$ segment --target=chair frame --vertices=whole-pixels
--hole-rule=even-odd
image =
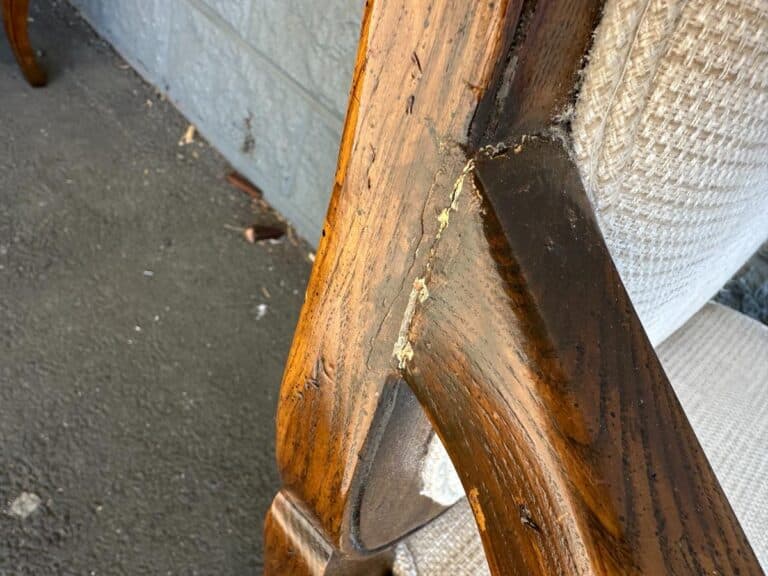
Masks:
[[[595,0],[486,2],[368,0],[332,199],[282,385],[277,420],[277,454],[283,485],[265,521],[266,574],[386,574],[396,542],[440,513],[443,507],[418,495],[419,462],[430,433],[424,413],[444,444],[464,485],[493,574],[762,574],[761,569],[644,332],[602,238],[570,154],[568,114],[602,5]]]
[[[6,35],[15,58],[27,82],[33,87],[41,87],[46,84],[47,78],[45,73],[38,63],[31,45],[28,34],[28,22],[29,0],[2,0],[2,14]]]

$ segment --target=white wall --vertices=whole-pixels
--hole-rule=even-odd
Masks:
[[[163,91],[225,157],[263,190],[268,201],[294,223],[299,233],[315,244],[319,236],[332,185],[338,147],[354,61],[364,0],[71,0],[90,24],[120,52],[146,79]]]

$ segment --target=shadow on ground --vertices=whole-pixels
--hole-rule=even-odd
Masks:
[[[233,228],[275,218],[252,207],[247,198],[224,183],[225,163],[213,150],[200,142],[180,148],[177,143],[186,126],[184,120],[88,29],[64,3],[33,2],[32,40],[47,51],[43,61],[52,75],[49,87],[33,91],[23,81],[4,42],[0,46],[0,417],[0,574],[45,576],[51,574],[261,574],[261,522],[278,482],[273,453],[273,419],[279,382],[309,272],[306,244],[248,245]]]

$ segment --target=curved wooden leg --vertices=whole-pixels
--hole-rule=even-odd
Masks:
[[[285,494],[316,534],[311,540],[321,544],[311,547],[286,526],[282,495],[275,501],[266,525],[266,564],[272,574],[343,572],[336,559],[358,569],[358,559],[386,548],[445,509],[445,494],[423,495],[419,461],[426,452],[431,432],[418,405],[394,392],[400,379],[392,355],[414,303],[412,271],[425,267],[455,175],[467,161],[461,144],[477,104],[477,92],[488,86],[507,20],[505,3],[481,3],[469,10],[460,2],[408,2],[407,22],[403,21],[403,3],[368,1],[364,15],[360,44],[331,203],[302,313],[284,374],[277,417],[276,454]],[[410,407],[421,416],[409,418],[404,411]],[[401,433],[397,438],[387,435],[388,430]]]
[[[46,75],[37,62],[29,40],[27,25],[29,0],[2,0],[3,17],[6,34],[16,60],[29,84],[34,87],[40,87],[45,85],[47,81]]]

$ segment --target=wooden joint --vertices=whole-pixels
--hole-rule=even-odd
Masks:
[[[290,497],[280,491],[273,501],[265,522],[265,574],[273,576],[289,575],[294,576],[373,576],[387,574],[393,558],[389,552],[370,555],[355,555],[339,551],[328,542],[321,532],[293,502]]]
[[[760,573],[759,566],[647,338],[604,243],[576,169],[559,139],[525,138],[513,147],[479,154],[455,209],[460,214],[445,231],[431,262],[431,274],[426,284],[430,297],[413,312],[408,339],[414,352],[403,375],[428,413],[459,473],[478,525],[492,574],[561,574]]]

